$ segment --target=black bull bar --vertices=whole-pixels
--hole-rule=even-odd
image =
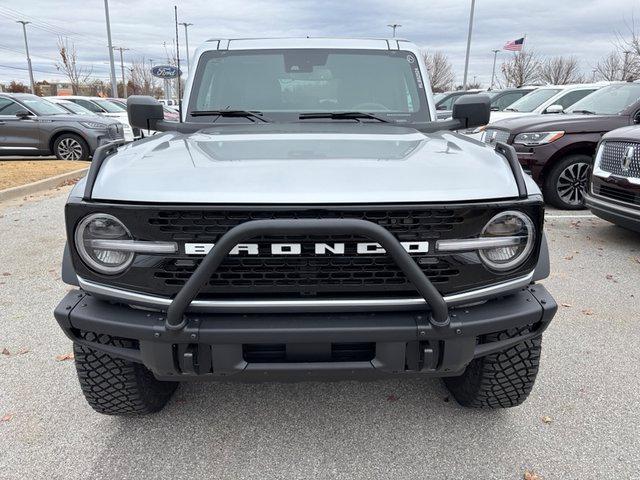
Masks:
[[[271,220],[254,220],[237,225],[224,234],[209,252],[176,296],[168,308],[165,323],[166,330],[181,331],[187,324],[185,313],[202,288],[237,244],[258,236],[330,234],[359,235],[378,242],[407,277],[430,308],[429,321],[435,327],[446,327],[450,322],[447,304],[439,292],[401,244],[398,239],[385,228],[370,221],[358,219],[273,219]]]

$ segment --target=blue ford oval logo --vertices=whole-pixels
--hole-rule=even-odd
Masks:
[[[170,79],[175,78],[183,74],[176,66],[168,65],[157,65],[159,66],[154,66],[151,70],[152,75],[156,77],[166,79]]]

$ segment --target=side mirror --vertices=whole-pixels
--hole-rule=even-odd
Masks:
[[[452,113],[452,119],[461,125],[456,129],[466,129],[476,127],[483,126],[489,123],[491,112],[491,101],[488,95],[484,94],[473,94],[462,96],[454,103]]]
[[[136,127],[145,130],[156,130],[157,123],[164,119],[164,113],[162,105],[155,98],[148,96],[134,95],[127,98],[127,109],[129,122],[132,127]]]
[[[544,113],[549,114],[557,114],[564,113],[564,109],[562,105],[556,104],[552,104],[554,105],[551,105],[545,109]]]
[[[23,119],[29,118],[31,115],[31,113],[26,110],[22,109],[17,111],[16,111],[15,115],[17,118],[22,120]]]

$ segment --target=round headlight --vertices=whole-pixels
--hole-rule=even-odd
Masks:
[[[125,270],[132,262],[135,253],[101,248],[96,248],[100,240],[131,240],[132,236],[124,224],[112,215],[97,213],[86,216],[80,223],[75,232],[75,246],[82,260],[90,267],[99,273],[108,274],[116,274]]]
[[[491,269],[501,271],[511,270],[522,264],[527,259],[534,247],[535,228],[531,219],[523,213],[516,211],[506,211],[495,216],[487,223],[482,232],[481,238],[507,238],[512,241],[510,245],[478,250],[482,261]]]

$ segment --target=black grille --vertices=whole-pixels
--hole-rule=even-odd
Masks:
[[[324,258],[316,257],[229,257],[221,266],[208,283],[205,291],[223,291],[231,286],[236,293],[250,293],[261,287],[269,287],[271,291],[287,292],[292,289],[312,293],[326,291],[335,291],[344,287],[349,287],[349,291],[366,290],[372,287],[395,289],[407,289],[408,282],[404,274],[389,257],[385,256],[345,256]],[[154,271],[154,277],[161,280],[168,286],[183,286],[200,261],[176,259],[165,262],[162,267]],[[435,265],[423,265],[422,268],[434,284],[445,284],[460,273],[459,269],[444,259],[440,260],[435,259]]]
[[[607,185],[600,185],[595,188],[596,192],[595,193],[601,196],[609,198],[615,200],[636,205],[640,205],[640,194],[636,193],[632,191],[619,188]]]
[[[495,144],[497,142],[502,142],[506,143],[510,135],[509,131],[494,129],[486,129],[484,133],[484,137],[483,138],[485,143],[491,144]]]
[[[215,243],[232,227],[251,220],[268,219],[352,218],[368,220],[387,228],[398,240],[405,242],[429,242],[429,253],[410,254],[442,294],[449,294],[472,289],[520,276],[534,267],[537,251],[518,270],[500,274],[487,270],[475,252],[438,254],[435,249],[437,239],[458,239],[476,237],[493,216],[506,209],[520,209],[531,215],[538,230],[542,227],[542,202],[498,203],[489,206],[472,203],[447,207],[415,206],[372,207],[368,209],[345,207],[261,207],[238,209],[210,206],[169,207],[116,205],[67,205],[68,236],[73,237],[73,230],[79,219],[94,211],[112,214],[123,221],[135,239],[173,242],[178,243],[179,253],[164,256],[139,254],[126,272],[117,276],[100,276],[85,266],[73,250],[74,264],[79,275],[86,279],[144,293],[174,297],[191,275],[204,257],[185,254],[185,243]],[[415,296],[415,289],[392,259],[384,254],[356,254],[355,244],[372,240],[352,235],[337,235],[323,236],[309,235],[305,236],[274,236],[254,238],[246,242],[258,244],[259,255],[241,254],[228,256],[200,292],[199,298],[217,299],[314,297],[318,298]],[[301,246],[300,255],[272,255],[268,247],[275,243],[295,243]],[[315,243],[345,243],[345,254],[315,255]]]
[[[123,138],[123,132],[122,127],[118,124],[111,124],[108,128],[109,137],[112,139],[118,139]]]
[[[302,250],[300,256],[229,256],[203,289],[205,293],[222,293],[232,289],[235,294],[246,294],[267,289],[271,293],[297,292],[307,294],[368,291],[372,289],[387,290],[406,290],[412,288],[404,274],[389,257],[382,255],[376,256],[346,255],[321,257],[314,254],[315,242],[355,244],[369,239],[349,235],[311,236],[262,237],[251,240],[259,245],[259,251],[266,251],[271,243],[300,243]],[[465,211],[442,210],[331,211],[322,213],[310,211],[287,212],[261,211],[252,212],[218,211],[159,211],[147,220],[152,228],[178,242],[191,241],[216,242],[220,236],[234,226],[250,220],[288,218],[302,219],[325,218],[357,218],[372,221],[386,228],[402,241],[438,239],[464,221]],[[199,264],[199,260],[174,259],[163,263],[153,274],[168,287],[182,286]],[[417,259],[429,263],[420,266],[435,284],[444,284],[459,274],[459,268],[444,259]]]
[[[640,178],[640,143],[619,141],[607,141],[604,145],[599,166],[601,170],[614,174],[618,176]],[[632,159],[627,169],[623,169],[623,162],[625,155],[630,152],[629,147],[633,147]]]
[[[152,213],[147,222],[152,229],[157,229],[158,235],[167,236],[176,241],[217,241],[219,237],[231,228],[248,220],[273,219],[357,218],[372,221],[386,228],[402,241],[410,241],[440,238],[444,232],[449,232],[464,222],[468,211],[444,209],[440,210],[394,210],[350,211],[329,211],[325,212],[309,211],[256,211],[252,212],[240,211],[160,211]],[[310,237],[294,237],[304,241],[326,241],[327,237]],[[335,241],[354,241],[355,237],[345,236],[334,236],[330,238]]]

